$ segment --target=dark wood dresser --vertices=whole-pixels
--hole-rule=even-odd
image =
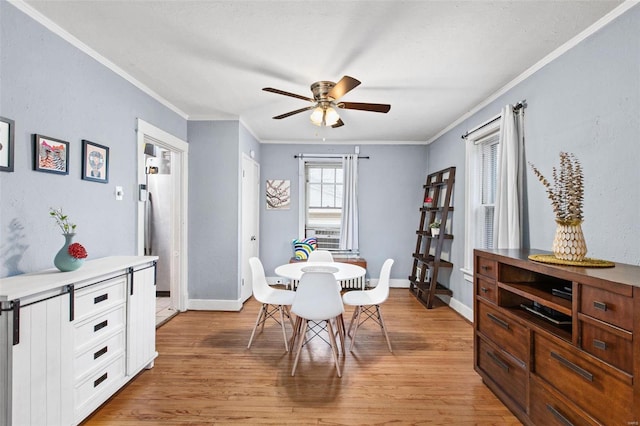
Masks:
[[[528,260],[529,254],[550,254],[540,250],[474,250],[474,367],[485,383],[523,423],[534,425],[640,425],[640,267],[618,263],[612,268],[591,268],[549,265]]]

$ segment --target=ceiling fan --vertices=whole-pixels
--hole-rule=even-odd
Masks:
[[[362,83],[360,81],[349,76],[345,76],[337,83],[329,81],[320,81],[313,83],[310,87],[313,94],[313,99],[308,97],[268,87],[262,89],[265,91],[292,97],[308,101],[313,103],[313,105],[273,117],[275,119],[282,119],[309,110],[313,110],[310,118],[313,124],[320,126],[329,126],[333,128],[339,127],[344,125],[344,123],[337,113],[337,109],[348,109],[386,113],[390,110],[390,105],[386,104],[363,103],[353,102],[343,102],[338,100]]]

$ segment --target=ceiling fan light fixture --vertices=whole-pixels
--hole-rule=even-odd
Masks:
[[[332,106],[326,107],[318,106],[313,109],[310,119],[313,124],[317,126],[332,126],[338,122],[340,118],[336,110]]]

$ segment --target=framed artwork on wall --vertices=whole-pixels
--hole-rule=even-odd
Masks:
[[[69,142],[41,135],[34,134],[34,170],[39,171],[58,174],[68,174],[69,170],[68,166],[69,160]]]
[[[82,159],[82,179],[102,183],[108,183],[109,171],[109,148],[107,147],[87,140],[83,140]]]
[[[290,191],[291,186],[290,184],[290,180],[268,179],[266,182],[266,196],[267,210],[288,210],[290,207],[291,196]]]
[[[4,117],[0,117],[0,171],[13,172],[14,154],[14,133],[15,131],[14,126],[15,124],[13,120]]]

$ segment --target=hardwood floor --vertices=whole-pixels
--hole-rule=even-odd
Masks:
[[[473,327],[450,308],[443,305],[427,311],[406,289],[391,289],[390,298],[382,307],[394,352],[390,354],[383,333],[375,323],[368,321],[359,330],[354,349],[341,358],[342,378],[337,377],[328,345],[316,338],[303,350],[295,376],[290,376],[294,356],[285,352],[280,327],[274,322],[268,322],[263,333],[257,335],[250,350],[245,349],[260,305],[251,298],[240,312],[214,312],[192,311],[180,314],[157,330],[157,348],[159,355],[153,368],[142,373],[90,417],[84,425],[129,425],[284,424],[307,425],[329,424],[338,425],[373,424],[475,424],[517,425],[521,424],[481,381],[473,369]],[[349,320],[352,311],[348,308],[344,319]]]

